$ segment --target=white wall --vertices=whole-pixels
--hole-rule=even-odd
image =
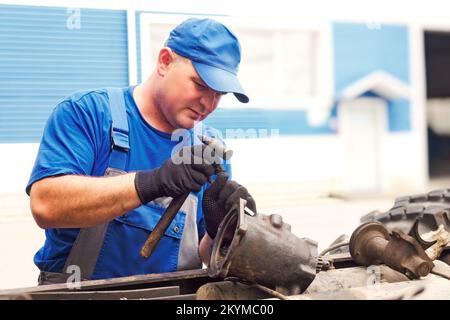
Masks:
[[[328,136],[280,137],[281,138],[227,140],[227,145],[234,150],[233,163],[233,178],[243,184],[271,184],[275,185],[282,183],[302,185],[304,190],[310,188],[318,191],[338,193],[346,192],[345,186],[353,177],[345,172],[345,161],[344,142],[341,136]],[[380,162],[380,169],[381,192],[385,194],[395,194],[423,192],[427,181],[422,174],[422,156],[417,151],[420,147],[418,133],[411,132],[405,133],[390,133],[386,132],[381,139]]]
[[[227,145],[233,149],[234,153],[232,161],[233,165],[233,177],[241,183],[297,182],[302,183],[338,180],[342,178],[342,161],[341,142],[338,136],[305,136],[299,137],[294,136],[292,137],[281,137],[262,139],[234,139],[226,140]]]
[[[411,133],[391,133],[384,139],[383,148],[383,183],[382,187],[385,193],[395,194],[408,193],[423,193],[428,179],[423,176],[423,154],[417,151],[422,147],[417,133]]]
[[[0,144],[0,169],[1,167],[0,193],[24,193],[32,169],[39,145],[36,143],[23,143],[21,144]]]

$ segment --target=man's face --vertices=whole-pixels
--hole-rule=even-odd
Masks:
[[[216,109],[222,94],[210,89],[201,79],[195,69],[190,60],[174,55],[174,60],[168,65],[163,77],[161,79],[162,82],[157,94],[157,103],[164,118],[171,130],[180,128],[189,129],[195,126],[196,123],[203,120]]]

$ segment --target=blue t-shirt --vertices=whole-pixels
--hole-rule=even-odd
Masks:
[[[76,93],[59,103],[47,121],[34,167],[26,189],[28,194],[33,183],[46,177],[70,174],[90,176],[103,176],[108,166],[111,152],[111,127],[112,123],[108,97],[106,88],[92,91]],[[92,279],[107,278],[131,275],[174,271],[182,269],[191,268],[185,258],[186,252],[191,255],[198,255],[192,248],[187,248],[183,236],[189,237],[183,232],[189,209],[194,211],[197,228],[195,236],[201,239],[205,232],[201,203],[205,185],[200,192],[190,195],[190,206],[185,204],[172,222],[154,253],[147,261],[138,255],[141,247],[156,224],[168,203],[162,199],[139,207],[110,222]],[[180,147],[179,141],[172,141],[171,136],[152,127],[143,118],[132,96],[134,87],[123,88],[129,127],[130,148],[126,166],[128,172],[157,168],[170,156],[174,149]],[[34,262],[42,271],[61,272],[79,230],[75,228],[46,229],[45,245],[35,254]],[[199,131],[197,126],[182,137],[183,145],[200,143],[196,137]],[[218,137],[217,131],[207,126],[201,126],[201,134]],[[225,169],[231,177],[230,163],[224,163]]]

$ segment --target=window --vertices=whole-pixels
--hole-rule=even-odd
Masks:
[[[328,105],[331,100],[333,89],[332,79],[331,26],[325,23],[300,23],[289,21],[270,21],[229,17],[212,17],[228,26],[236,34],[240,41],[242,49],[242,59],[239,72],[239,78],[250,98],[250,103],[245,106],[263,108],[292,108],[299,109],[315,107],[319,105]],[[146,79],[152,70],[158,53],[168,36],[171,29],[189,16],[178,15],[148,14],[141,14],[141,46],[142,68],[142,79]],[[230,95],[225,95],[221,102],[221,107],[232,107],[240,104]]]
[[[300,96],[310,96],[315,94],[314,73],[315,64],[314,61],[314,54],[317,50],[316,34],[313,32],[292,30],[275,30],[251,28],[238,28],[239,38],[242,44],[246,44],[242,56],[242,61],[240,69],[240,76],[246,84],[246,88],[250,96],[267,96],[265,95],[294,99]]]

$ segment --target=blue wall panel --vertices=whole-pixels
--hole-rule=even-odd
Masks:
[[[409,101],[403,100],[399,100],[397,101],[390,101],[388,104],[388,118],[389,120],[388,124],[388,128],[391,132],[402,131],[407,131],[411,130],[410,111],[410,105]]]
[[[345,23],[333,23],[334,59],[335,89],[336,95],[340,96],[341,91],[356,81],[377,70],[381,70],[391,74],[406,83],[410,83],[408,30],[406,26],[382,25],[377,29],[369,29],[367,25],[363,24]],[[410,116],[410,103],[407,101],[396,101],[389,103],[388,110],[389,120],[389,131],[403,131],[411,129]]]
[[[74,91],[106,86],[124,86],[128,85],[127,28],[125,11],[84,9],[80,10],[79,29],[74,23],[72,29],[68,28],[68,20],[76,18],[76,13],[65,8],[0,5],[0,143],[21,142],[38,142],[41,136],[43,127],[48,116],[56,104],[64,97]]]

